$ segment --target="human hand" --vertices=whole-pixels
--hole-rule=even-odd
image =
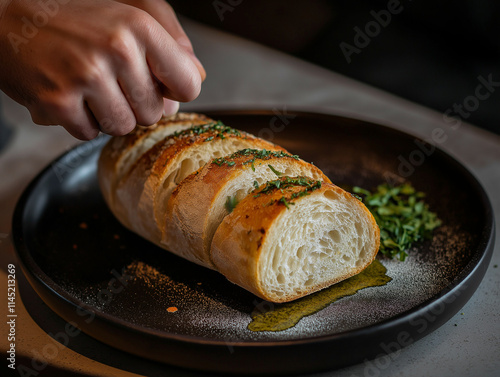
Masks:
[[[179,23],[171,7],[162,0],[47,0],[43,1],[21,0],[10,1],[0,0],[0,52],[1,56],[0,89],[15,100],[28,108],[35,123],[43,125],[59,124],[78,139],[89,140],[97,136],[100,130],[111,135],[122,135],[131,131],[137,124],[150,125],[158,121],[164,111],[168,114],[176,113],[178,106],[177,101],[186,102],[195,99],[199,94],[205,75],[202,65],[194,55],[190,42]]]

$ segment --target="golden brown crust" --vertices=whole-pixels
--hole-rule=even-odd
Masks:
[[[148,142],[154,144],[154,140],[170,133],[178,129],[205,124],[214,121],[204,115],[193,113],[179,113],[170,117],[162,117],[159,122],[151,126],[147,127],[138,126],[128,135],[112,137],[104,147],[101,153],[98,164],[98,178],[101,190],[105,200],[111,209],[124,225],[130,228],[130,222],[122,209],[116,206],[114,196],[118,182],[133,164],[134,160],[138,158],[147,151]]]
[[[155,145],[139,159],[117,185],[115,207],[127,208],[127,217],[135,231],[156,244],[197,263],[207,265],[187,250],[180,249],[170,242],[170,235],[164,232],[165,226],[168,221],[165,215],[167,201],[172,191],[185,177],[185,173],[190,174],[192,170],[183,172],[183,164],[193,155],[209,149],[216,151],[226,148],[238,149],[251,147],[258,148],[277,148],[272,144],[249,134],[216,123],[183,131],[170,136]]]
[[[293,186],[282,190],[272,190],[267,194],[259,194],[248,195],[220,225],[212,241],[211,254],[212,261],[218,271],[231,281],[250,291],[263,299],[274,302],[288,302],[317,291],[343,280],[360,272],[374,260],[378,251],[380,239],[378,227],[372,215],[366,207],[349,193],[332,184],[325,183],[310,193],[313,195],[320,195],[326,191],[333,191],[354,203],[359,202],[359,208],[369,220],[375,243],[369,253],[370,257],[366,263],[353,269],[348,273],[291,294],[285,294],[279,298],[264,289],[261,283],[262,278],[259,274],[259,267],[260,259],[267,246],[269,236],[279,219],[288,209],[282,198],[290,198],[293,194],[302,192],[305,188],[298,186]],[[291,201],[299,205],[301,200],[307,200],[308,196],[300,196],[287,202],[290,206]]]

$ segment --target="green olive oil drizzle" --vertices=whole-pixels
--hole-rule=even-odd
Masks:
[[[360,273],[352,277],[323,290],[289,303],[273,305],[271,309],[266,311],[256,310],[251,314],[252,320],[248,326],[248,329],[255,332],[266,331],[282,331],[290,328],[296,325],[303,317],[311,315],[323,309],[341,298],[353,295],[360,290],[365,288],[385,285],[393,279],[386,275],[387,269],[377,260],[376,260]]]

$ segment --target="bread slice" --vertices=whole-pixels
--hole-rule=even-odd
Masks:
[[[118,183],[140,157],[159,141],[179,131],[196,126],[213,122],[213,120],[203,115],[195,113],[179,113],[170,117],[163,117],[160,121],[153,125],[148,127],[137,126],[132,132],[126,135],[111,138],[102,150],[98,166],[98,175],[101,191],[109,207],[114,211],[114,195]],[[125,218],[121,214],[118,218]]]
[[[219,122],[215,122],[207,125],[199,126],[178,132],[157,143],[138,159],[130,170],[119,182],[116,190],[115,207],[120,206],[133,230],[147,239],[164,248],[166,240],[163,236],[163,231],[165,227],[165,213],[168,200],[172,192],[183,179],[212,159],[230,154],[238,150],[246,148],[265,148],[271,150],[278,150],[282,148],[246,133],[226,126]],[[184,250],[171,250],[190,260],[190,254],[184,254]],[[198,205],[195,200],[193,205]]]
[[[200,169],[183,180],[173,192],[168,202],[166,216],[165,244],[169,250],[189,250],[193,257],[200,264],[213,268],[213,264],[210,260],[210,249],[213,236],[225,216],[231,211],[233,207],[259,185],[268,181],[276,179],[278,175],[294,176],[299,175],[326,182],[331,182],[317,167],[285,152],[251,149],[244,149],[225,157],[215,159],[208,163]]]
[[[225,217],[214,236],[211,249],[211,257],[216,269],[233,282],[266,300],[278,303],[290,301],[319,290],[361,272],[374,260],[380,244],[379,229],[372,215],[362,202],[347,192],[334,185],[301,177],[294,178],[283,177],[267,183],[241,201],[229,215]]]

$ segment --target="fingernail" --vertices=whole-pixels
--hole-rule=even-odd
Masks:
[[[177,113],[179,109],[179,102],[171,100],[164,98],[163,101],[164,101],[163,116],[165,117],[169,117]]]

